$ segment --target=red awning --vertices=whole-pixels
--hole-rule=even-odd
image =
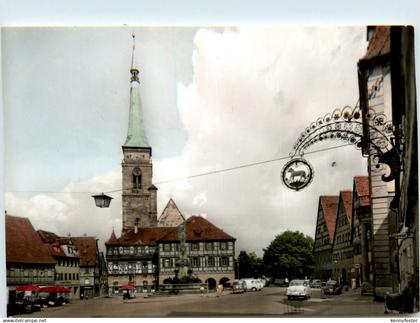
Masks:
[[[126,289],[124,290],[129,289],[135,289],[137,288],[133,285],[127,284],[128,285],[123,285],[118,288],[120,289],[124,289],[122,290]]]
[[[37,285],[33,284],[29,285],[18,286],[16,287],[16,291],[26,291],[39,292],[40,290],[40,289]]]
[[[70,289],[60,286],[44,286],[46,287],[41,287],[39,291],[41,292],[56,293],[66,293],[70,292]]]

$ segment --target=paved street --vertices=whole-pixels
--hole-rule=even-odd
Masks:
[[[252,292],[241,294],[232,294],[228,291],[223,292],[222,296],[218,297],[213,293],[204,296],[194,295],[188,295],[144,298],[140,297],[124,302],[121,297],[103,298],[97,298],[83,301],[79,300],[74,301],[70,304],[54,308],[46,308],[30,315],[19,315],[23,317],[145,317],[171,317],[202,316],[209,317],[214,316],[282,316],[286,315],[294,316],[315,317],[336,316],[347,317],[368,316],[373,317],[384,316],[384,303],[373,302],[371,297],[363,297],[359,295],[359,290],[346,292],[341,295],[322,298],[319,290],[313,290],[311,299],[299,302],[289,302],[285,296],[285,288],[269,287],[259,292]]]

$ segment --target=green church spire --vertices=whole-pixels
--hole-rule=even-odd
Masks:
[[[135,33],[132,34],[133,39],[132,62],[130,71],[131,75],[130,98],[129,118],[127,136],[126,140],[123,146],[128,147],[150,147],[148,143],[147,137],[145,131],[143,119],[143,114],[139,86],[139,76],[138,78],[139,70],[135,66]]]

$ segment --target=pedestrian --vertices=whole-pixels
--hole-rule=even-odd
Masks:
[[[220,297],[222,293],[223,289],[223,285],[221,284],[220,283],[217,287],[217,297]]]
[[[204,295],[204,287],[202,286],[200,288],[200,292],[202,298]]]

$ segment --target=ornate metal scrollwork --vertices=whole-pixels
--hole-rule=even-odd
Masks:
[[[369,153],[369,158],[373,158],[378,162],[377,167],[381,164],[387,164],[391,171],[389,175],[382,175],[383,181],[392,181],[400,170],[401,158],[401,152],[394,144],[395,135],[392,121],[388,121],[385,113],[376,113],[373,109],[369,109],[363,119],[359,101],[354,107],[346,106],[341,109],[336,109],[331,113],[329,113],[313,122],[303,131],[293,146],[293,151],[289,154],[292,159],[286,166],[294,161],[298,155],[301,160],[307,149],[316,143],[328,140],[336,140],[343,141],[356,146],[360,150],[366,143]],[[369,99],[373,99],[381,89],[383,84],[383,78],[379,78],[371,88],[368,94]],[[291,189],[297,190],[286,183],[288,177],[284,173],[285,169],[283,169],[282,174],[284,184]],[[309,183],[308,183],[299,189],[306,187]],[[366,136],[363,129],[367,130]]]

